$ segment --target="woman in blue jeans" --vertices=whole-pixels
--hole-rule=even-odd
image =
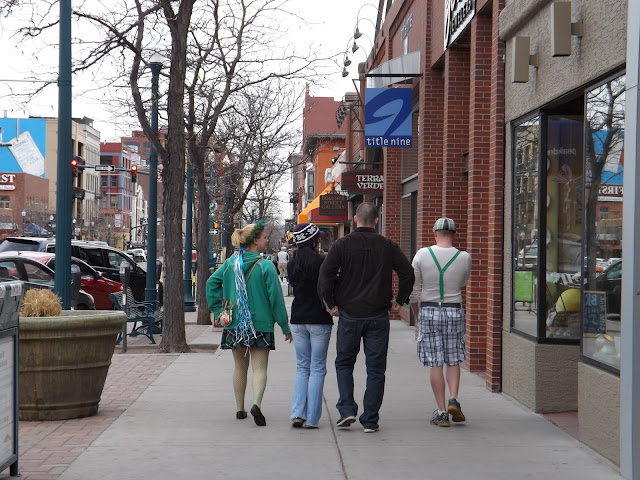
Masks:
[[[292,427],[313,429],[317,428],[322,410],[322,399],[324,380],[326,373],[326,359],[333,321],[331,315],[327,312],[317,294],[317,284],[320,267],[324,258],[318,252],[320,237],[324,235],[314,223],[301,223],[294,227],[293,238],[298,249],[294,257],[287,265],[287,271],[294,296],[291,312],[290,324],[296,353],[297,367],[291,410]]]

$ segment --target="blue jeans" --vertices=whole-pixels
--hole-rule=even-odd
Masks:
[[[326,371],[326,360],[332,325],[316,324],[291,324],[290,326],[293,336],[293,341],[296,351],[297,367],[291,409],[291,419],[298,417],[306,420],[306,424],[312,426],[318,426],[322,410],[322,402],[323,388]]]
[[[383,400],[390,326],[388,313],[368,318],[351,318],[341,312],[338,325],[336,350],[337,352],[335,364],[339,393],[339,400],[336,406],[341,417],[356,415],[358,410],[358,406],[354,399],[354,389],[353,370],[360,348],[360,340],[363,340],[367,375],[366,388],[363,401],[364,410],[359,419],[361,424],[366,427],[378,425],[379,411]]]

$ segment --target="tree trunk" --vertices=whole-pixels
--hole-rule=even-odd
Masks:
[[[164,254],[165,268],[164,311],[162,340],[159,348],[159,352],[186,352],[190,351],[186,341],[184,311],[183,259],[182,250],[182,205],[184,197],[185,167],[184,108],[184,89],[186,66],[186,55],[187,37],[194,0],[181,3],[176,18],[168,18],[172,39],[170,79],[167,100],[168,133],[165,163],[163,171],[164,200],[163,205],[163,226],[165,250]],[[171,2],[162,1],[165,16],[172,14]]]

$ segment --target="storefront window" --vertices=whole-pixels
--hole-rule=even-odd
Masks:
[[[540,117],[536,117],[524,122],[515,127],[513,136],[514,144],[514,198],[513,212],[514,234],[514,254],[513,263],[514,267],[513,290],[514,311],[513,328],[536,337],[538,326],[537,290],[538,262],[539,202],[539,161]]]
[[[621,288],[622,276],[622,213],[623,199],[625,76],[621,75],[608,81],[586,93],[585,152],[585,181],[584,185],[585,221],[585,240],[583,273],[584,278],[582,324],[582,353],[584,357],[615,369],[620,367]]]
[[[547,338],[564,338],[579,339],[580,333],[581,305],[581,291],[583,212],[583,116],[557,115],[549,115],[547,119],[546,224],[545,242],[546,246],[546,270],[541,284],[545,290],[545,333]]]

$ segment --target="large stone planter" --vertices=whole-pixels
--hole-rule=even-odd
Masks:
[[[58,420],[90,416],[96,413],[114,350],[117,336],[126,320],[126,314],[116,311],[63,311],[60,317],[19,318],[19,420]]]

